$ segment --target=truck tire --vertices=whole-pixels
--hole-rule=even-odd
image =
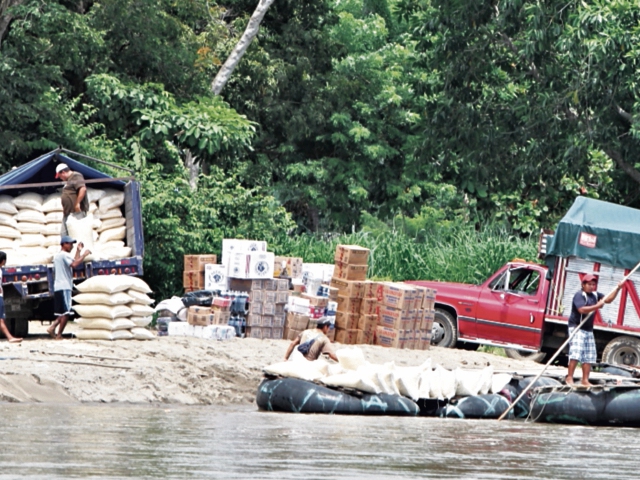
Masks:
[[[640,366],[640,339],[628,336],[620,336],[611,340],[604,349],[602,355],[602,362],[612,364],[616,364],[634,366]]]
[[[543,352],[530,352],[522,350],[513,349],[505,348],[505,353],[507,357],[518,360],[530,360],[539,363],[543,363],[547,356],[547,353]]]
[[[455,318],[447,311],[442,309],[436,308],[432,332],[431,344],[435,346],[447,348],[453,348],[456,346],[457,338],[457,330]]]

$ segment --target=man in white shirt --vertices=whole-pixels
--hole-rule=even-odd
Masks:
[[[12,336],[6,325],[5,320],[5,311],[3,294],[3,290],[1,281],[2,277],[2,269],[6,263],[7,256],[5,252],[0,251],[0,330],[4,335],[10,343],[20,343],[23,339]]]
[[[70,315],[72,314],[71,305],[71,295],[73,287],[73,269],[77,267],[83,263],[85,257],[91,253],[89,250],[82,252],[84,246],[82,242],[78,243],[75,259],[70,253],[76,240],[66,235],[61,237],[61,251],[54,256],[54,313],[57,318],[47,331],[51,337],[57,340],[61,340],[63,332]],[[59,326],[57,334],[55,328]]]

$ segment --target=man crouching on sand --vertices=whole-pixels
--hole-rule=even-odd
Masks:
[[[285,355],[285,361],[288,360],[296,346],[298,351],[309,361],[317,360],[323,354],[327,354],[333,361],[339,361],[334,351],[330,339],[326,336],[330,329],[331,322],[324,317],[319,320],[315,329],[309,329],[304,331],[295,338],[289,346]]]
[[[70,253],[76,240],[66,235],[61,237],[61,251],[54,258],[54,314],[57,317],[53,324],[47,329],[48,334],[53,338],[61,341],[63,332],[69,317],[72,313],[71,306],[71,295],[73,287],[73,269],[82,264],[86,256],[92,253],[88,250],[81,252],[84,247],[82,242],[78,243],[75,259]],[[58,331],[56,336],[56,329],[59,325]]]
[[[0,330],[4,335],[10,343],[20,343],[23,339],[12,336],[6,325],[5,320],[5,309],[4,302],[2,285],[0,281]],[[2,278],[2,269],[6,263],[7,256],[5,252],[0,251],[0,279]]]

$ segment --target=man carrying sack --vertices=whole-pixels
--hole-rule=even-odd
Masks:
[[[56,168],[56,177],[66,182],[61,195],[61,201],[63,209],[63,217],[61,227],[61,236],[68,236],[68,231],[66,222],[71,214],[78,219],[82,219],[86,217],[89,209],[85,179],[81,173],[72,171],[65,163],[59,163]]]

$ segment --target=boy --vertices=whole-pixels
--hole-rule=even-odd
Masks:
[[[5,323],[5,311],[2,285],[0,281],[0,330],[8,340],[11,343],[20,343],[23,339],[12,336]],[[2,269],[6,263],[7,256],[5,252],[0,251],[0,279],[2,278]]]

